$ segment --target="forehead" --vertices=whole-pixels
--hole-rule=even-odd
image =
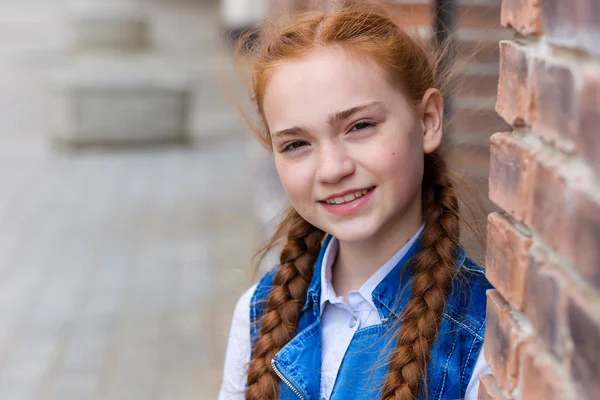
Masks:
[[[313,51],[304,58],[283,63],[277,67],[267,84],[263,104],[266,118],[271,132],[293,126],[307,126],[325,123],[328,116],[332,113],[375,101],[385,104],[397,101],[401,93],[389,83],[383,70],[368,59],[358,59],[337,48],[326,48]]]

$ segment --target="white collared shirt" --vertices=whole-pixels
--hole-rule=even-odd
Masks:
[[[342,360],[355,334],[358,329],[382,323],[371,296],[373,291],[405,255],[423,231],[422,226],[411,240],[371,276],[358,290],[349,291],[347,303],[342,296],[337,296],[331,283],[331,273],[339,248],[339,242],[333,237],[325,251],[321,273],[321,291],[320,302],[322,335],[321,354],[321,372],[320,395],[321,399],[328,399],[331,395]],[[246,380],[247,366],[251,356],[250,331],[250,303],[256,284],[241,296],[235,308],[226,355],[223,382],[218,400],[243,400]],[[477,400],[480,375],[492,373],[481,350],[465,395],[465,400]]]
[[[337,257],[339,249],[338,239],[332,238],[324,253],[321,271],[321,291],[320,302],[322,335],[321,354],[321,377],[320,392],[322,398],[328,399],[331,395],[342,360],[353,338],[355,332],[359,329],[383,323],[372,299],[372,292],[402,259],[423,231],[423,225],[410,240],[382,266],[357,290],[353,290],[348,293],[348,301],[336,294],[332,284],[332,269]]]

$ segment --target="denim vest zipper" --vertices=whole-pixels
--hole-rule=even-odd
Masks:
[[[298,389],[293,385],[291,381],[284,376],[279,370],[276,365],[276,362],[274,358],[271,361],[271,365],[273,369],[276,374],[281,380],[284,383],[302,400],[306,400],[306,399]]]

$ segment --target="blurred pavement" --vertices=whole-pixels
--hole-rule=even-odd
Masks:
[[[183,2],[147,2],[157,15],[156,42],[172,55],[168,60],[197,74],[198,95],[193,120],[195,138],[191,144],[138,148],[68,150],[51,146],[46,130],[51,107],[46,87],[47,73],[68,63],[69,55],[66,46],[66,1],[0,0],[0,400],[59,399],[63,400],[108,399],[216,399],[230,317],[237,296],[250,284],[250,256],[255,247],[250,175],[243,131],[236,121],[231,105],[220,96],[215,76],[219,68],[216,24],[214,11]]]

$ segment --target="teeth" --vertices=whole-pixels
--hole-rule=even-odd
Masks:
[[[352,201],[363,196],[368,193],[368,189],[363,189],[365,190],[358,191],[354,193],[348,194],[342,197],[338,197],[331,199],[325,201],[329,204],[341,204]]]

